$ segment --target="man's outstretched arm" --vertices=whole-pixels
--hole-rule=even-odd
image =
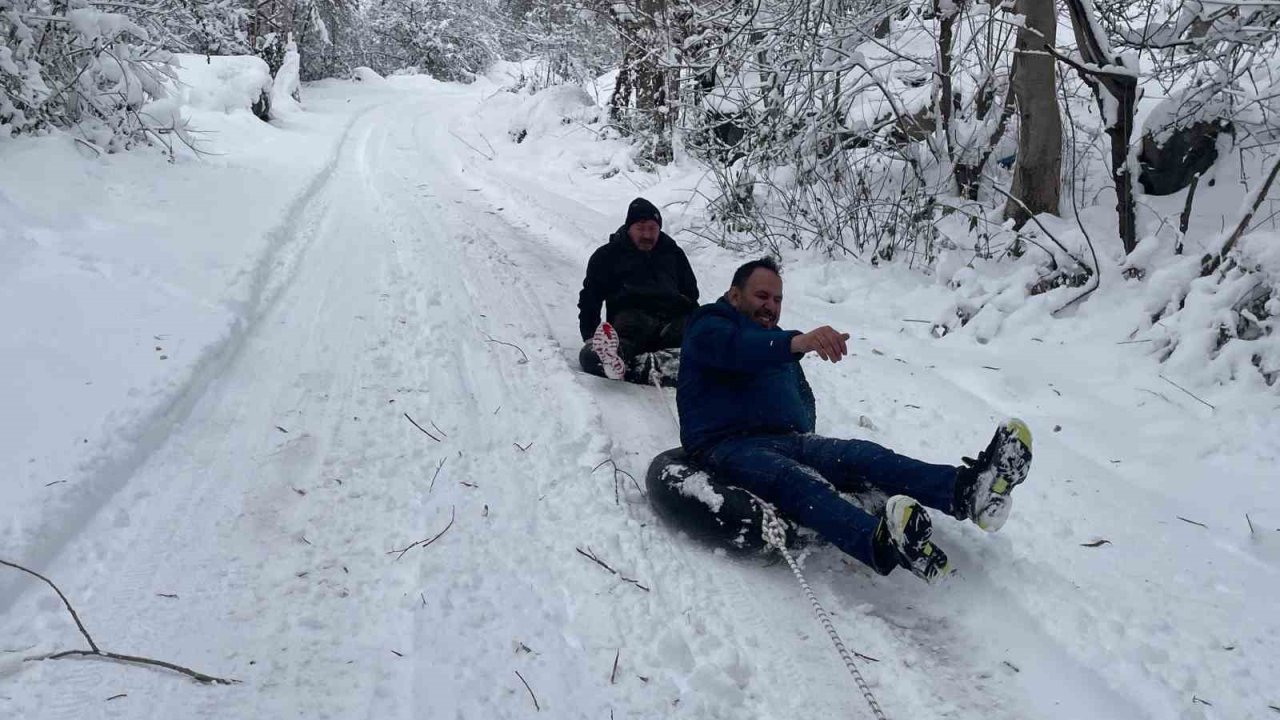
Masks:
[[[796,359],[792,349],[792,339],[800,334],[795,331],[745,327],[726,318],[712,315],[699,319],[686,331],[685,352],[683,357],[719,369],[740,372],[755,372]]]
[[[797,334],[792,338],[790,348],[792,352],[799,354],[810,352],[817,352],[822,359],[837,363],[848,354],[847,343],[851,335],[844,333],[835,330],[829,326],[823,326],[807,333]]]

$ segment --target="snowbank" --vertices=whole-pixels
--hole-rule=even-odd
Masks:
[[[372,85],[385,84],[386,82],[385,78],[374,70],[364,66],[353,68],[351,75],[352,81],[359,82]]]
[[[178,66],[178,81],[173,93],[181,103],[194,109],[228,113],[251,110],[272,87],[272,79],[266,62],[255,56],[210,56],[191,54],[176,55]]]
[[[548,88],[525,99],[511,114],[507,135],[517,143],[530,139],[545,138],[576,124],[596,122],[602,113],[593,100],[582,87],[564,85]]]

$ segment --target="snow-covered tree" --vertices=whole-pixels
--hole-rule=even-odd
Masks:
[[[597,3],[586,0],[522,0],[509,6],[517,24],[513,31],[514,41],[524,53],[538,58],[528,88],[534,91],[561,83],[586,83],[605,73],[617,64],[621,54],[622,44],[612,24],[603,21],[604,16]]]
[[[494,0],[374,0],[364,13],[372,46],[365,49],[373,68],[385,73],[413,66],[441,80],[467,80],[505,53],[500,39],[504,15]]]
[[[156,116],[143,110],[147,103],[166,96],[165,82],[174,77],[171,55],[165,47],[176,43],[163,24],[160,12],[145,12],[139,21],[118,13],[102,11],[85,0],[0,0],[0,137],[54,127],[75,128],[83,141],[110,152],[141,142],[159,142],[167,147],[174,132],[181,136],[181,121],[173,116]]]

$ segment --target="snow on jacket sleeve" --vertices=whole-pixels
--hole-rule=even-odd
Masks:
[[[770,367],[793,361],[796,356],[790,351],[791,338],[801,333],[797,331],[771,330],[758,327],[717,314],[707,314],[695,321],[687,330],[686,345],[698,362],[707,366],[723,370],[752,373],[762,371]]]
[[[596,250],[589,260],[578,304],[580,332],[584,341],[590,338],[601,322],[601,310],[609,291],[605,275],[607,245]]]

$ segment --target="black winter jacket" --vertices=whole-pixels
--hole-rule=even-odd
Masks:
[[[601,321],[601,305],[606,304],[607,317],[611,322],[619,312],[636,310],[671,319],[687,314],[697,308],[699,295],[696,278],[685,254],[668,235],[663,232],[653,250],[645,253],[634,246],[625,226],[618,229],[604,246],[597,249],[589,260],[578,304],[580,331],[584,341],[591,336]]]

